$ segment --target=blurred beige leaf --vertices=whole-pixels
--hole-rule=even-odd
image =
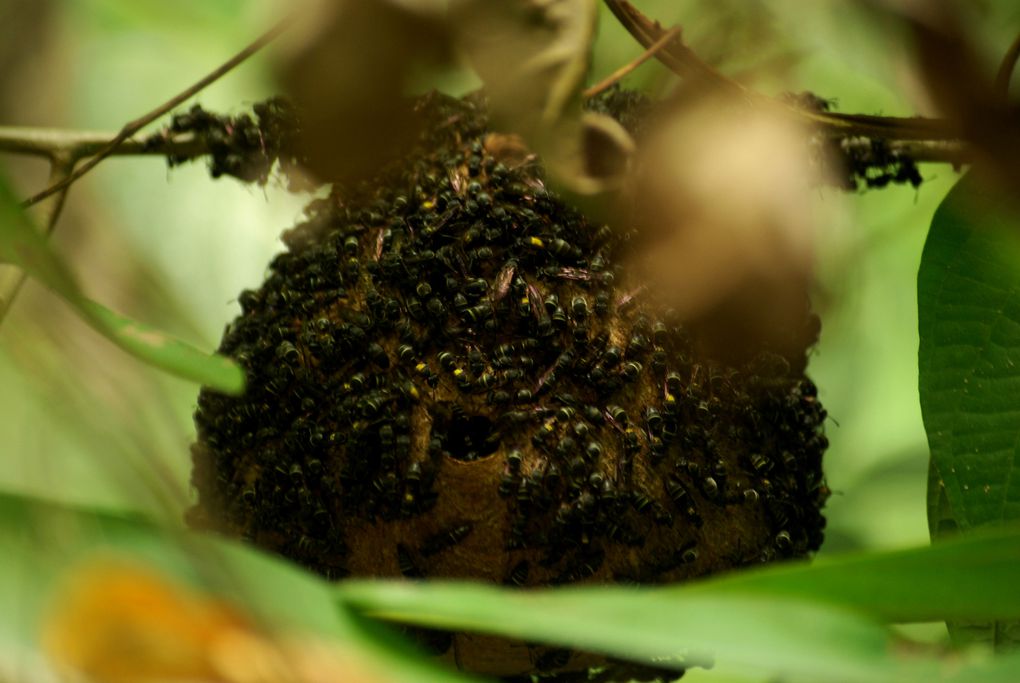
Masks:
[[[819,178],[807,132],[779,111],[738,99],[707,95],[683,105],[643,139],[634,184],[635,209],[643,240],[634,265],[651,290],[687,321],[713,320],[720,311],[727,311],[726,319],[746,325],[785,328],[802,324],[808,284],[811,280]]]
[[[367,178],[414,142],[420,129],[407,89],[431,69],[440,69],[450,65],[451,43],[439,3],[390,0],[330,0],[309,5],[285,47],[286,53],[280,68],[280,82],[299,108],[302,124],[300,140],[311,171],[324,181],[354,182]]]
[[[553,128],[578,102],[578,96],[588,69],[598,14],[598,0],[453,0],[451,12],[458,29],[459,40],[485,84],[497,126],[508,126],[530,138],[537,130]]]
[[[631,168],[636,146],[631,136],[623,126],[611,116],[592,112],[584,112],[579,118],[564,120],[550,130],[553,139],[544,149],[543,162],[561,191],[582,196],[600,194],[620,189],[625,183]]]
[[[273,637],[256,628],[251,620],[233,607],[213,597],[190,590],[145,567],[118,561],[102,561],[77,569],[56,597],[51,613],[43,624],[42,643],[47,656],[62,670],[101,683],[144,683],[148,681],[186,680],[225,683],[323,683],[341,681],[352,683],[384,683],[385,679],[371,670],[358,656],[334,644],[312,638],[292,636]]]
[[[510,134],[520,134],[539,156],[557,184],[579,194],[596,194],[619,186],[634,146],[625,130],[611,118],[582,114],[580,94],[589,66],[598,13],[598,0],[453,0],[451,12],[460,44],[484,83],[494,128]]]

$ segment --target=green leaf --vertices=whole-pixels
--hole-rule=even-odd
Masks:
[[[0,546],[5,553],[0,572],[0,654],[16,649],[37,649],[41,624],[59,583],[91,560],[114,557],[141,563],[171,577],[232,601],[274,631],[317,635],[354,648],[384,675],[380,680],[402,683],[464,683],[473,679],[439,667],[419,656],[401,640],[366,627],[361,619],[336,606],[331,583],[277,557],[234,542],[157,525],[138,517],[37,501],[26,497],[0,493]]]
[[[999,194],[972,172],[958,183],[936,211],[923,252],[918,277],[919,334],[919,385],[922,414],[931,452],[931,475],[929,479],[929,526],[932,536],[1020,519],[1020,477],[1014,477],[1020,453],[1020,233],[1020,213],[1014,199]],[[962,641],[980,640],[1014,648],[1020,641],[1006,624],[967,621],[949,625],[955,638]]]
[[[792,563],[745,572],[737,572],[701,583],[671,587],[665,591],[716,593],[732,590],[819,601],[863,612],[887,622],[924,622],[951,619],[1003,619],[1020,617],[1020,592],[1014,589],[1020,582],[1020,528],[988,530],[919,548],[821,559],[810,563]]]
[[[350,581],[340,585],[341,599],[372,616],[436,628],[459,629],[566,646],[660,666],[705,666],[716,660],[732,671],[816,680],[824,679],[850,681],[890,680],[892,639],[883,628],[847,611],[800,600],[780,599],[749,593],[731,593],[724,595],[668,594],[663,591],[619,588],[563,588],[524,592],[473,584]]]
[[[97,303],[85,298],[69,268],[51,248],[46,240],[23,212],[5,180],[0,177],[0,261],[17,265],[65,299],[92,327],[130,354],[149,364],[183,378],[201,383],[222,392],[235,395],[244,391],[245,374],[232,360],[216,354],[210,355],[138,322],[119,315]]]
[[[893,656],[894,641],[884,629],[864,615],[888,621],[940,620],[949,617],[1015,618],[1020,612],[1020,529],[1009,529],[943,542],[929,547],[835,559],[816,564],[796,563],[739,573],[696,583],[645,589],[598,587],[519,591],[470,584],[346,582],[339,587],[340,599],[370,615],[424,626],[467,630],[579,648],[645,662],[670,655],[694,665],[713,658],[730,672],[821,680],[932,680],[936,667],[945,668],[937,674],[947,677],[953,665],[931,659],[906,662]],[[971,680],[964,670],[958,680]]]
[[[187,344],[139,322],[120,315],[93,301],[82,299],[79,310],[85,311],[88,319],[98,325],[97,329],[130,354],[151,365],[174,375],[199,382],[227,394],[238,395],[244,391],[245,379],[243,371],[233,360],[218,354],[206,354]]]

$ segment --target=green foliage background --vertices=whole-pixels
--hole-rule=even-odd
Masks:
[[[921,189],[895,188],[853,196],[819,189],[819,203],[840,209],[821,238],[818,307],[823,318],[822,338],[809,367],[831,417],[826,467],[833,494],[828,506],[829,529],[821,555],[922,545],[928,541],[925,494],[929,453],[918,400],[916,274],[924,240],[935,209],[958,176],[949,166],[927,165]],[[0,491],[176,518],[186,503],[195,385],[162,375],[121,353],[73,317],[64,303],[31,281],[0,332],[0,443],[6,455],[0,474]],[[244,288],[257,286],[270,257],[281,248],[277,234],[297,220],[306,197],[290,195],[278,187],[245,187],[231,180],[211,181],[201,163],[168,171],[158,158],[114,158],[72,189],[54,244],[72,265],[87,295],[210,351],[216,346],[223,327],[239,310],[235,297]],[[0,123],[111,131],[190,84],[264,29],[273,10],[269,3],[238,0],[79,0],[38,3],[30,29],[10,37],[36,56],[8,61],[0,87]],[[909,115],[918,109],[903,78],[906,54],[900,42],[858,5],[834,0],[771,0],[760,2],[638,2],[639,7],[665,24],[683,23],[685,39],[697,52],[729,74],[793,55],[787,81],[767,74],[758,86],[764,91],[809,90],[837,100],[840,111]],[[267,57],[259,55],[197,98],[211,110],[234,111],[276,92]],[[975,28],[988,52],[990,70],[1020,24],[1020,5],[1006,1],[973,3]],[[596,47],[593,82],[635,56],[641,50],[605,12]],[[35,162],[3,157],[0,165],[24,196],[42,187],[46,170]],[[628,85],[656,90],[669,81],[662,67],[650,62],[627,80]],[[18,0],[0,0],[0,17],[22,11]],[[927,627],[911,633],[939,642],[945,628]],[[725,680],[696,671],[689,680]]]

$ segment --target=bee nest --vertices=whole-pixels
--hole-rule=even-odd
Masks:
[[[285,235],[289,249],[274,259],[262,288],[240,294],[242,313],[227,329],[220,349],[244,366],[248,391],[237,399],[204,389],[199,397],[193,478],[200,500],[188,516],[192,524],[249,540],[334,579],[349,576],[474,579],[522,587],[580,583],[663,583],[800,555],[819,548],[824,520],[819,511],[827,494],[821,471],[823,410],[804,371],[806,354],[818,324],[805,306],[803,344],[796,354],[763,349],[741,364],[719,362],[699,348],[698,335],[644,295],[623,265],[631,235],[625,228],[595,225],[544,187],[540,168],[511,137],[490,133],[482,101],[430,95],[416,106],[426,125],[419,146],[370,185],[339,190],[309,207],[308,220]],[[465,634],[421,632],[422,643],[471,671],[505,676],[584,669],[599,660],[589,655]]]

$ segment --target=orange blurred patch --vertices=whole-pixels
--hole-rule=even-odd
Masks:
[[[385,679],[368,670],[361,659],[333,645],[313,638],[274,638],[257,630],[250,619],[222,601],[177,584],[145,567],[125,563],[101,562],[78,571],[58,595],[53,610],[43,625],[42,641],[45,652],[57,666],[101,683],[138,683],[174,680],[209,681],[228,683],[311,683],[343,681],[353,683],[382,683]]]

